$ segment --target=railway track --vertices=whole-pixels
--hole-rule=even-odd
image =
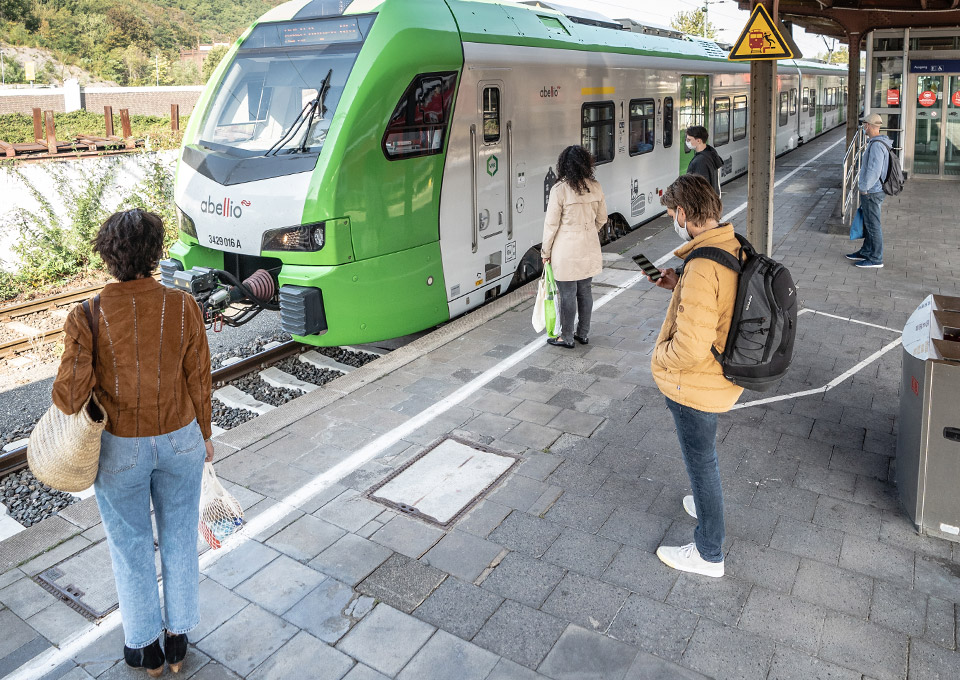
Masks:
[[[251,375],[257,375],[268,385],[279,390],[295,390],[301,395],[320,386],[301,380],[295,376],[275,368],[276,364],[292,357],[303,356],[301,362],[315,370],[326,371],[330,377],[338,377],[356,367],[322,354],[315,348],[291,340],[271,346],[251,356],[228,363],[211,372],[214,391],[214,399],[230,409],[250,411],[254,416],[274,407],[252,397],[242,398],[237,394],[243,392],[229,383]],[[0,478],[23,469],[27,464],[25,445],[0,453]],[[331,348],[332,353],[376,356],[375,351]],[[215,432],[222,432],[224,428],[217,428]]]

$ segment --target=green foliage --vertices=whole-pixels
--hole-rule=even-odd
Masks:
[[[80,135],[104,136],[106,132],[105,128],[104,115],[81,110],[69,113],[54,113],[54,120],[58,140],[71,140]],[[134,115],[131,118],[131,133],[136,138],[149,138],[151,150],[179,148],[180,135],[170,131],[170,117]],[[9,143],[28,143],[33,141],[34,134],[32,117],[24,114],[0,114],[0,139]],[[119,117],[115,111],[114,120],[115,134],[121,134]],[[180,116],[180,130],[185,128],[188,116]]]
[[[207,82],[212,74],[229,50],[229,46],[223,45],[215,45],[210,51],[203,63],[202,74],[203,82]]]
[[[104,205],[106,196],[115,176],[116,163],[106,162],[84,174],[84,182],[71,183],[59,163],[45,166],[54,182],[58,194],[63,200],[63,216],[56,210],[44,193],[16,168],[10,170],[20,181],[39,206],[38,210],[32,211],[21,208],[14,210],[9,221],[18,228],[19,238],[12,248],[20,263],[19,280],[26,285],[35,286],[71,276],[81,271],[100,268],[101,262],[91,251],[90,242],[108,215]]]
[[[837,64],[846,65],[849,61],[849,51],[847,47],[841,47],[832,51],[819,53],[816,58],[824,62],[831,64]]]
[[[8,84],[13,83],[26,83],[24,68],[18,60],[8,53],[4,53],[2,57],[3,65],[3,81]]]
[[[689,35],[704,37],[710,39],[716,39],[717,35],[717,30],[713,23],[709,21],[706,13],[702,7],[694,10],[678,12],[671,21],[670,26],[674,29]]]
[[[121,204],[122,209],[138,208],[155,213],[162,218],[166,233],[165,246],[169,247],[178,236],[177,221],[174,200],[174,172],[172,167],[164,162],[155,154],[141,156],[137,161],[144,173],[144,178]]]

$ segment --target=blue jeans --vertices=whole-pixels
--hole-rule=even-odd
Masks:
[[[560,297],[561,340],[568,343],[574,343],[574,334],[584,339],[588,338],[593,305],[592,289],[591,285],[592,277],[573,281],[557,281]],[[575,318],[577,322],[575,327]]]
[[[863,213],[864,240],[860,250],[860,255],[870,262],[879,264],[883,262],[883,241],[881,223],[881,205],[885,197],[884,191],[860,195],[861,208]]]
[[[698,520],[694,535],[696,546],[702,558],[709,562],[723,562],[722,544],[724,539],[724,517],[723,500],[716,447],[718,415],[688,407],[666,398],[667,406],[673,415],[684,460],[691,484]]]
[[[99,468],[94,487],[111,555],[126,645],[132,648],[146,647],[159,637],[165,628],[172,634],[186,633],[199,624],[199,567],[197,545],[200,494],[205,448],[199,425],[194,421],[185,427],[165,435],[135,438],[119,437],[103,432]],[[151,519],[152,499],[158,535],[164,587],[165,623],[161,615]]]

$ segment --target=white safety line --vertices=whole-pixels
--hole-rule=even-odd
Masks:
[[[798,312],[798,316],[804,313],[809,313],[817,315],[824,316],[836,319],[880,329],[899,334],[901,334],[900,330],[872,323],[863,321],[849,317],[840,316],[808,308],[804,308]]]
[[[371,460],[394,444],[462,402],[492,380],[545,346],[541,336],[403,424],[384,434],[358,450],[329,470],[317,476],[282,500],[250,521],[242,532],[218,550],[209,550],[200,557],[200,567],[204,569],[250,540],[252,536],[270,527],[305,502]],[[38,680],[120,625],[119,609],[99,622],[65,640],[60,647],[54,647],[36,657],[7,677],[7,680]],[[646,280],[646,275],[640,272],[595,302],[594,309],[600,308],[637,283]],[[837,145],[838,141],[776,183],[778,185]],[[653,263],[659,267],[675,256],[670,251]],[[746,207],[745,202],[723,218],[725,222]]]

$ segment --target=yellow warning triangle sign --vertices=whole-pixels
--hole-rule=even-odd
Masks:
[[[746,26],[728,56],[728,60],[768,60],[789,59],[799,55],[792,47],[792,41],[786,40],[778,27],[778,23],[772,20],[768,12],[762,4],[757,4],[753,10]]]

